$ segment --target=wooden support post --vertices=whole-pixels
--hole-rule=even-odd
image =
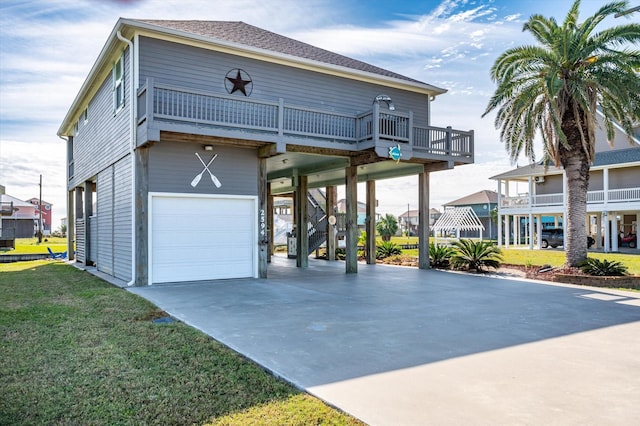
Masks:
[[[346,169],[346,220],[346,273],[357,273],[357,242],[358,238],[357,217],[357,166],[348,166]]]
[[[331,261],[335,261],[336,239],[336,230],[335,225],[330,225],[327,220],[327,231],[326,229],[327,240],[326,244],[327,250],[327,259]],[[335,208],[337,200],[337,186],[327,186],[326,189],[326,212],[327,216],[335,216]]]
[[[85,237],[84,241],[85,247],[84,246],[85,254],[85,265],[90,266],[94,264],[93,260],[90,255],[91,247],[93,243],[91,239],[91,216],[93,216],[93,183],[90,181],[85,181],[84,190],[84,209]]]
[[[267,197],[267,158],[258,158],[258,165],[259,166],[258,173],[258,274],[259,278],[267,278],[268,247],[269,241],[267,230],[267,218],[268,214]]]
[[[429,201],[430,194],[429,181],[429,171],[425,170],[418,175],[419,183],[419,204],[418,209],[419,213],[418,222],[419,222],[418,229],[419,259],[418,263],[419,269],[430,269],[429,256],[429,236],[430,232]]]
[[[75,224],[74,191],[72,190],[67,192],[67,252],[69,260],[75,260]]]
[[[267,216],[268,238],[268,251],[267,262],[271,262],[271,257],[274,252],[274,197],[271,192],[271,183],[267,182]]]
[[[297,267],[306,268],[308,267],[308,257],[309,253],[308,246],[308,201],[308,184],[307,175],[298,177],[298,184],[295,189],[296,199],[296,252],[296,261]]]
[[[366,241],[365,246],[366,260],[367,264],[376,264],[376,237],[375,239],[376,225],[375,221],[376,215],[376,209],[375,180],[368,180],[366,183],[366,221],[365,225],[366,227]]]
[[[136,149],[132,161],[136,161],[135,168],[135,198],[134,202],[135,228],[134,242],[135,256],[135,276],[131,278],[134,282],[134,285],[139,286],[149,285],[148,268],[149,250],[148,243],[149,239],[148,218],[149,166],[149,148],[145,147]]]

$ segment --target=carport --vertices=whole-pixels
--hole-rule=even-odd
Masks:
[[[197,328],[287,380],[372,425],[409,424],[627,424],[640,417],[640,407],[631,395],[640,387],[640,363],[640,297],[638,293],[527,281],[393,266],[360,264],[359,274],[344,274],[343,263],[310,259],[308,270],[297,268],[294,261],[275,255],[267,279],[240,279],[160,285],[127,289],[149,300],[173,316]]]

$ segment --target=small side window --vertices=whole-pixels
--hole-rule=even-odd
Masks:
[[[85,108],[85,109],[82,114],[82,117],[81,115],[84,124],[86,124],[88,121],[88,108]]]
[[[124,105],[125,96],[124,77],[124,52],[115,63],[112,70],[113,90],[113,107],[114,113],[118,112]]]

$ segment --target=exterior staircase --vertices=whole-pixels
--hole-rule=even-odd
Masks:
[[[308,204],[307,209],[307,223],[309,239],[308,244],[308,254],[310,254],[326,242],[327,236],[326,232],[328,221],[328,216],[326,212],[326,196],[321,190],[317,189],[308,190],[307,200]]]

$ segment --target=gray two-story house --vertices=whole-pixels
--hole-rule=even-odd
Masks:
[[[68,145],[68,206],[69,254],[75,241],[77,262],[95,266],[97,270],[130,285],[266,276],[273,235],[273,197],[293,193],[295,222],[296,228],[298,267],[306,267],[309,254],[327,235],[335,205],[335,185],[345,185],[347,204],[346,232],[347,244],[346,272],[357,272],[357,183],[367,181],[368,217],[375,217],[375,180],[419,174],[420,211],[428,215],[429,173],[473,162],[473,132],[433,126],[429,119],[434,98],[445,93],[443,89],[240,22],[196,21],[159,21],[119,19],[58,130]],[[328,199],[319,201],[309,195],[313,188],[324,188]],[[370,232],[367,250],[375,250],[375,232]],[[428,268],[428,246],[424,251],[421,265]],[[424,240],[428,245],[428,226],[423,228]]]

